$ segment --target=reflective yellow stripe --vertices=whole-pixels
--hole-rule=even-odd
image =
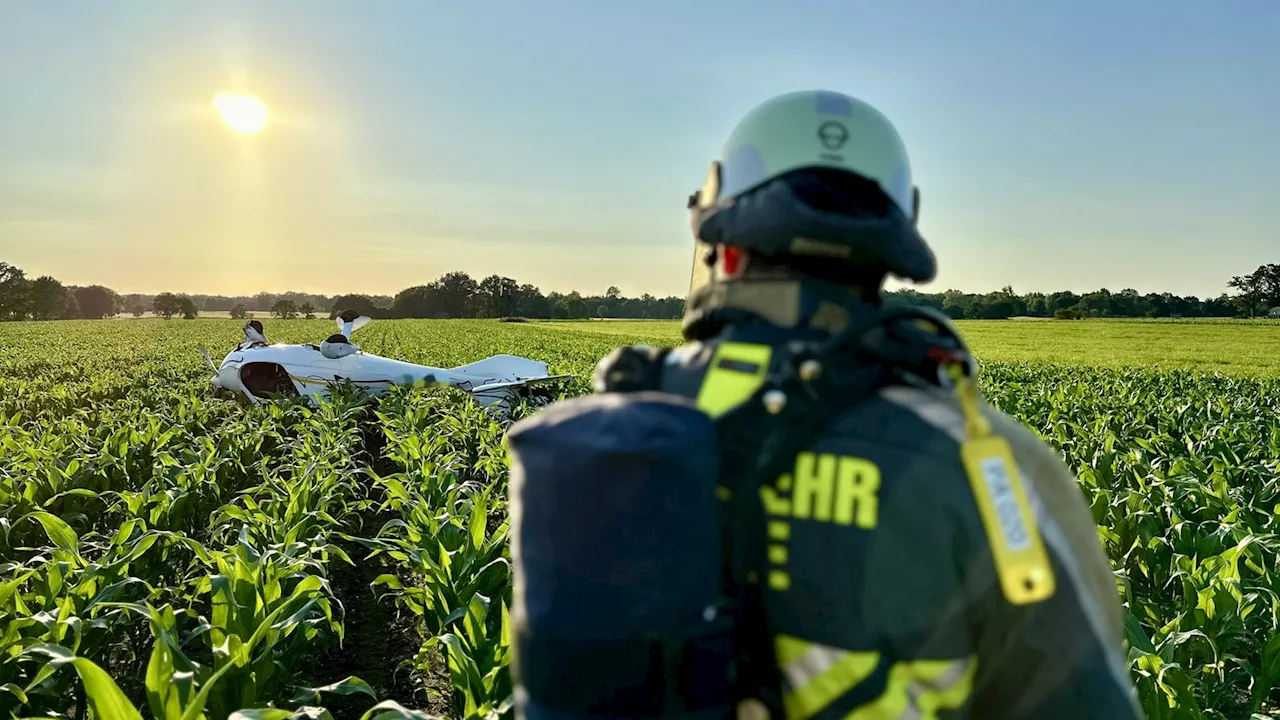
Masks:
[[[775,649],[776,661],[780,667],[785,669],[805,652],[813,643],[789,635],[781,634],[775,638]]]
[[[718,416],[732,409],[746,400],[762,385],[767,373],[772,348],[767,345],[727,342],[718,346],[709,364],[696,401],[698,407],[712,417]]]
[[[289,375],[290,379],[304,384],[315,385],[328,385],[333,384],[331,381],[311,378],[305,378],[293,375]],[[390,385],[395,383],[391,380],[387,379],[363,380],[355,380],[348,378],[343,379],[355,384],[371,384],[384,383]]]
[[[954,660],[921,660],[896,663],[891,669],[884,694],[872,703],[862,706],[845,716],[845,720],[936,720],[939,709],[954,709],[962,706],[970,696],[977,667],[975,656]]]
[[[973,682],[977,666],[976,657],[957,661],[917,661],[911,664],[916,671],[916,676],[908,684],[908,694],[916,699],[920,718],[936,718],[938,709],[952,709],[962,706],[973,690]]]
[[[776,661],[784,679],[783,703],[787,720],[807,720],[823,711],[853,690],[876,670],[880,660],[878,652],[857,652],[819,644],[788,635],[778,635],[775,640]],[[889,672],[884,692],[879,698],[850,712],[844,720],[937,720],[938,710],[959,708],[967,701],[972,691],[977,667],[976,656],[948,660],[921,660],[896,662]]]
[[[289,375],[291,380],[305,384],[314,384],[325,385],[329,384],[327,381],[312,379]]]
[[[788,720],[804,720],[813,716],[841,696],[846,694],[873,672],[880,660],[877,652],[854,652],[807,641],[781,634],[775,641],[777,659],[787,686],[782,698]]]

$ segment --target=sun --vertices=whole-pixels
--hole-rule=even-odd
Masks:
[[[265,105],[257,98],[247,95],[237,95],[225,93],[218,93],[213,99],[213,104],[223,122],[234,132],[247,135],[255,134],[261,131],[267,124],[269,120],[269,113]]]

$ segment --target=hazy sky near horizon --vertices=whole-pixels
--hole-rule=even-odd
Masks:
[[[1280,259],[1280,137],[1280,3],[1275,0],[1002,0],[875,2],[852,0],[591,2],[587,0],[462,2],[297,0],[238,2],[8,0],[0,4],[0,259],[69,284],[102,283],[119,291],[236,294],[286,290],[391,294],[458,268],[479,277],[498,272],[549,290],[684,295],[692,252],[685,203],[737,119],[755,104],[783,91],[822,88],[852,93],[881,108],[904,134],[922,195],[922,229],[940,259],[939,278],[921,290],[1089,290],[1101,287],[1217,296],[1229,277]],[[221,90],[253,93],[271,108],[273,123],[257,136],[235,135],[219,122],[210,99]]]

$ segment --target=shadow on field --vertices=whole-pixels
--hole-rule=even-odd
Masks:
[[[394,699],[407,707],[417,707],[433,713],[443,708],[421,706],[429,701],[422,682],[414,676],[411,663],[420,645],[412,618],[399,618],[389,603],[379,602],[371,584],[378,575],[390,571],[379,558],[363,561],[364,549],[353,543],[343,541],[342,546],[357,565],[352,567],[340,561],[331,564],[331,588],[343,605],[345,633],[343,647],[330,649],[319,656],[316,667],[316,682],[321,685],[336,682],[350,676],[358,677],[368,683],[381,700]],[[377,701],[361,693],[343,696],[332,695],[322,698],[323,705],[337,718],[358,718]]]
[[[378,696],[377,701],[362,693],[345,695],[327,694],[320,701],[335,718],[357,719],[377,702],[392,699],[409,708],[449,718],[449,703],[453,688],[444,660],[436,650],[426,651],[427,674],[414,668],[425,639],[419,634],[416,616],[400,613],[391,598],[380,600],[372,584],[378,576],[389,573],[397,576],[407,585],[415,582],[386,561],[386,554],[365,561],[368,550],[358,543],[343,540],[337,543],[355,563],[354,567],[336,558],[331,564],[330,587],[343,606],[345,635],[343,646],[324,650],[317,657],[313,686],[324,686],[353,676],[365,681]],[[358,466],[371,468],[380,475],[395,472],[401,469],[382,455],[386,439],[373,413],[376,403],[367,407],[358,421],[364,451],[355,459]],[[367,538],[395,516],[370,509],[362,514],[362,526],[351,534]]]

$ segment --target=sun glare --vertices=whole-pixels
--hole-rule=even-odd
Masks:
[[[225,93],[218,93],[213,99],[213,104],[224,124],[233,131],[240,134],[255,134],[262,130],[268,122],[269,114],[265,105],[257,98],[246,95],[236,95]]]

